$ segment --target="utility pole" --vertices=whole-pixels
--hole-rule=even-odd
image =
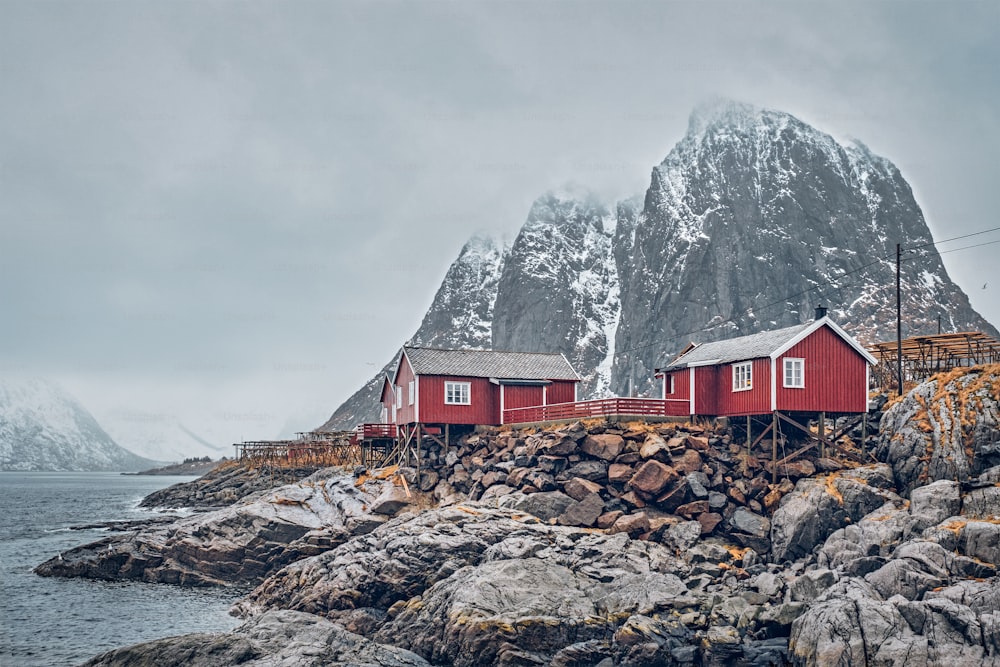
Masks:
[[[898,388],[898,395],[902,396],[904,392],[903,365],[902,360],[901,308],[901,280],[900,276],[901,256],[901,245],[897,243],[896,246],[896,314],[897,336],[897,366]]]

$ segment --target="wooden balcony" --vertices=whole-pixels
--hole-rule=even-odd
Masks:
[[[503,424],[518,424],[603,417],[618,415],[642,417],[684,417],[689,415],[689,401],[685,399],[652,399],[615,397],[611,398],[503,410]]]
[[[393,424],[370,423],[356,425],[352,439],[356,442],[363,440],[382,439],[395,439],[397,436],[397,425]]]

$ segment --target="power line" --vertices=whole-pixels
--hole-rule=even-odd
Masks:
[[[953,252],[995,244],[1000,243],[1000,239],[992,241],[971,245],[939,252],[939,254],[945,254]]]
[[[956,240],[989,233],[991,232],[1000,231],[1000,227],[990,229],[981,231],[954,237],[938,241],[933,241],[919,245],[903,248],[904,251],[914,250],[933,245],[941,244]],[[972,248],[977,246],[968,246]]]
[[[761,312],[775,306],[784,304],[797,297],[802,296],[825,286],[833,286],[837,289],[843,289],[858,285],[861,281],[844,284],[838,284],[843,278],[859,272],[889,259],[889,255],[884,255],[868,263],[825,282],[814,285],[805,290],[788,295],[783,298],[758,307],[752,307],[721,321],[717,322],[713,327],[729,323],[736,324],[736,319],[748,315],[752,312]],[[689,332],[676,334],[667,339],[614,352],[615,356],[664,345],[668,342],[694,335],[709,330],[708,325]],[[1000,227],[990,229],[931,242],[901,249],[903,251],[909,251],[993,232],[1000,231]],[[938,255],[1000,243],[1000,239],[943,251],[939,251]],[[903,261],[907,261],[914,258],[904,258]]]

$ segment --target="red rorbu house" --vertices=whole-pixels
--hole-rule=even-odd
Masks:
[[[457,350],[414,347],[404,347],[392,379],[384,381],[381,399],[384,423],[395,425],[405,432],[418,428],[422,433],[439,433],[450,426],[501,425],[504,409],[572,402],[576,400],[577,384],[580,378],[562,354],[533,353],[484,350]]]
[[[770,415],[790,421],[783,413],[809,413],[820,417],[820,434],[822,439],[822,421],[825,415],[862,415],[868,411],[869,366],[878,362],[862,346],[827,316],[825,308],[817,308],[815,320],[805,324],[722,341],[691,345],[664,369],[658,369],[656,377],[662,379],[663,398],[676,400],[667,403],[671,408],[692,416],[735,417]]]

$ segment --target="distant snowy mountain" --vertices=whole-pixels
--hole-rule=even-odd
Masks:
[[[156,461],[140,457],[121,447],[103,430],[90,413],[67,392],[51,382],[36,379],[0,381],[0,470],[11,471],[134,471],[158,465]]]
[[[223,444],[212,441],[210,437],[196,433],[184,425],[177,416],[131,410],[114,410],[100,416],[101,422],[114,440],[130,450],[143,456],[159,460],[179,462],[187,458],[208,456],[212,459],[233,455],[233,449],[230,443]]]
[[[580,396],[625,395],[632,383],[637,392],[651,392],[653,369],[669,360],[690,341],[704,342],[804,322],[812,317],[813,307],[822,303],[845,328],[865,343],[894,338],[894,253],[897,242],[909,249],[902,269],[904,336],[936,332],[939,317],[944,331],[980,330],[998,336],[998,331],[972,308],[966,295],[948,276],[911,188],[894,165],[859,142],[844,143],[788,114],[723,99],[699,106],[691,116],[687,134],[654,169],[645,196],[607,204],[580,187],[545,194],[535,202],[510,250],[493,245],[487,254],[470,250],[486,241],[472,240],[452,266],[414,340],[420,344],[564,352],[584,379]],[[339,408],[323,428],[346,428],[377,417],[381,374]]]

